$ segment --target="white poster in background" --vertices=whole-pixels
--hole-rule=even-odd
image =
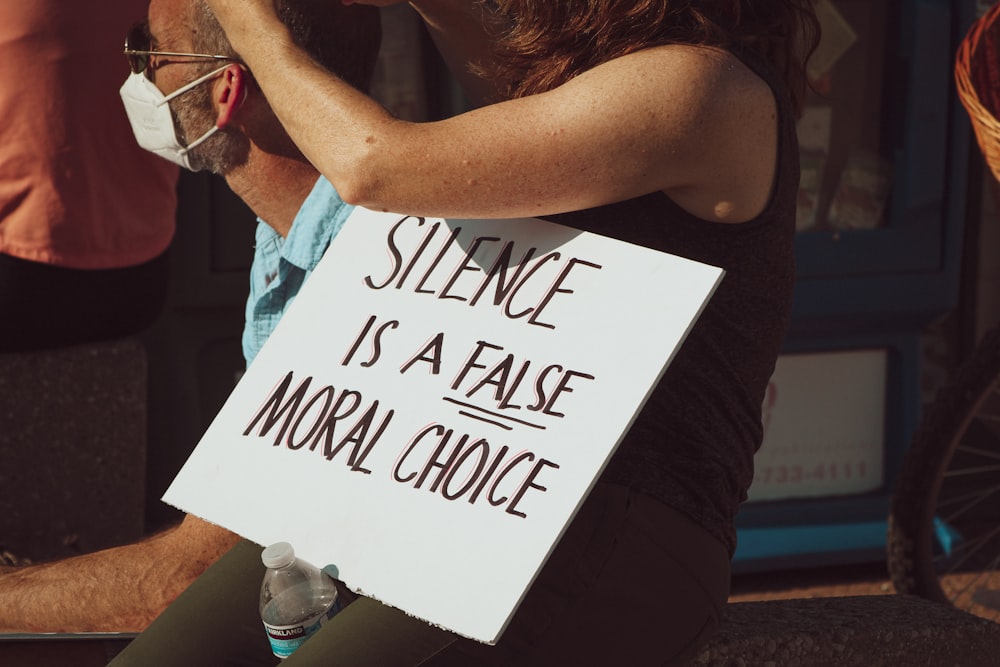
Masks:
[[[163,500],[263,545],[285,540],[305,559],[319,565],[333,564],[348,587],[464,636],[494,644],[548,555],[721,278],[721,269],[539,220],[480,221],[425,219],[359,209],[352,215],[167,492]]]
[[[888,355],[886,349],[862,349],[789,354],[780,356],[768,387],[763,407],[764,436],[762,445],[755,457],[755,479],[748,492],[750,502],[809,497],[828,497],[869,492],[881,488],[884,482],[885,432]]]

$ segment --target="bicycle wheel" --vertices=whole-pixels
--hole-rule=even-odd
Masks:
[[[1000,557],[1000,326],[985,335],[971,359],[961,366],[953,379],[926,409],[892,494],[887,541],[888,572],[897,591],[948,603],[980,616],[1000,622],[1000,574],[996,573]]]

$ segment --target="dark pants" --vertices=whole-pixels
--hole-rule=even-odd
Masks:
[[[168,265],[166,253],[148,262],[132,267],[96,270],[71,269],[21,259],[0,253],[0,352],[17,352],[67,346],[125,337],[139,333],[152,324],[162,309],[167,293]]]
[[[286,667],[330,666],[383,667],[422,665],[426,667],[593,665],[684,665],[717,628],[729,591],[729,557],[725,547],[686,517],[652,499],[619,486],[598,484],[544,567],[496,647],[460,638],[364,597],[350,604],[285,662]],[[113,667],[275,665],[256,608],[263,571],[259,547],[244,541],[214,565],[112,663]]]

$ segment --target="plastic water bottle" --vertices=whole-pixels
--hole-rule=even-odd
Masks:
[[[327,621],[341,609],[334,580],[311,564],[296,557],[292,546],[287,542],[278,542],[264,549],[261,558],[267,569],[261,586],[260,599],[260,614],[274,655],[282,659],[287,658]]]

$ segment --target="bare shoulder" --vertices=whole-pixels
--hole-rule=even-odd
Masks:
[[[724,105],[734,99],[773,101],[773,94],[768,84],[732,53],[718,48],[687,45],[665,45],[641,50],[623,58],[621,64],[638,73],[652,85],[667,85],[671,93],[707,105]]]
[[[765,207],[772,186],[777,156],[777,101],[768,83],[730,52],[715,48],[684,45],[668,45],[642,50],[594,68],[591,89],[607,91],[613,84],[617,92],[613,102],[625,126],[635,126],[635,134],[656,157],[651,159],[650,170],[658,176],[655,185],[691,213],[707,219],[732,223],[751,219]]]
[[[568,85],[585,99],[590,95],[597,95],[617,108],[654,113],[660,121],[669,120],[673,126],[696,132],[699,127],[705,129],[711,126],[714,132],[724,134],[727,126],[748,128],[755,118],[760,122],[773,121],[776,111],[775,97],[768,84],[733,54],[718,48],[687,45],[664,45],[645,49],[614,59],[582,74]]]
[[[580,77],[640,74],[644,78],[656,81],[699,82],[701,92],[719,92],[733,86],[747,89],[758,89],[763,92],[770,92],[768,85],[737,57],[728,51],[715,47],[679,44],[672,44],[646,48],[601,64]]]
[[[474,143],[478,157],[450,167],[467,180],[468,164],[490,155],[481,178],[512,185],[497,207],[504,215],[575,210],[662,191],[700,218],[731,221],[748,219],[768,195],[774,163],[776,105],[768,85],[732,55],[717,49],[671,45],[641,50],[603,63],[548,91],[481,108],[437,124],[427,124],[427,144],[449,145],[436,154],[461,156]],[[508,173],[518,173],[517,179],[505,180]]]

